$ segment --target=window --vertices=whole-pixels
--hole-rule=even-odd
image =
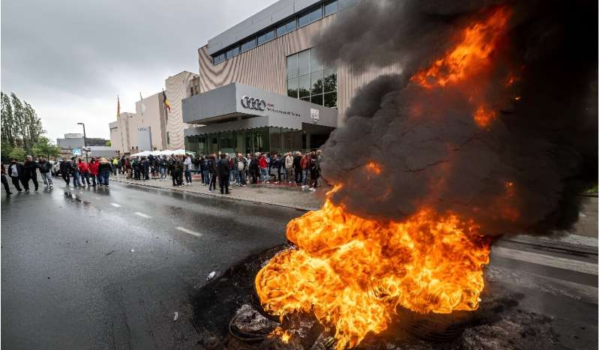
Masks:
[[[332,108],[337,108],[337,74],[335,69],[323,65],[316,55],[314,49],[303,51],[287,57],[288,91],[288,96]]]
[[[247,51],[256,47],[256,39],[254,38],[250,40],[241,45],[241,52],[243,52]]]
[[[283,26],[278,27],[276,31],[277,36],[279,37],[285,35],[287,32],[286,25],[281,25]]]
[[[265,43],[274,39],[275,37],[275,32],[272,30],[258,37],[258,45],[261,45]]]
[[[225,54],[219,54],[221,55],[214,56],[213,59],[213,64],[219,64],[225,61]]]
[[[236,47],[230,50],[226,53],[226,59],[230,59],[238,55],[240,50],[240,48],[238,47]]]
[[[333,1],[326,4],[324,8],[325,16],[328,16],[338,11],[338,1],[336,0],[337,1]]]
[[[296,29],[297,27],[296,19],[294,19],[292,20],[286,24],[286,30],[288,33]]]
[[[294,78],[298,76],[298,55],[292,55],[287,58],[287,73],[288,79]]]

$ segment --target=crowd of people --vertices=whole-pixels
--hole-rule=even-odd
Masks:
[[[174,187],[191,185],[193,174],[199,174],[201,183],[209,187],[209,191],[214,192],[218,183],[221,194],[229,194],[230,185],[246,186],[250,184],[271,183],[277,184],[284,183],[309,189],[314,191],[318,186],[320,174],[321,151],[314,151],[303,154],[299,152],[280,154],[261,153],[249,154],[235,153],[229,154],[220,152],[207,155],[199,155],[195,157],[191,155],[186,155],[135,157],[124,157],[119,160],[113,160],[113,165],[116,172],[126,175],[127,179],[140,180],[148,180],[152,179],[165,180],[170,176]]]
[[[314,191],[318,187],[320,174],[321,151],[314,151],[305,153],[297,152],[281,154],[260,153],[250,154],[235,153],[229,154],[221,152],[193,157],[192,155],[153,156],[144,157],[100,158],[93,157],[87,162],[78,156],[60,161],[59,172],[67,186],[80,187],[93,187],[100,186],[109,187],[110,175],[122,175],[131,180],[165,180],[170,176],[174,187],[192,185],[193,174],[199,174],[202,185],[207,186],[210,192],[215,192],[218,183],[221,194],[230,194],[230,185],[245,186],[252,184],[286,184]],[[9,177],[17,191],[29,192],[30,188],[29,183],[33,182],[34,190],[38,192],[37,170],[47,188],[53,188],[52,171],[52,163],[43,157],[39,157],[36,163],[31,156],[27,156],[24,162],[20,163],[17,159],[12,159],[7,168],[2,163],[2,182],[7,193],[11,194],[7,178]]]

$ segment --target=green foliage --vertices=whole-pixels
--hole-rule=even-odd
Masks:
[[[20,146],[27,153],[31,153],[34,146],[44,132],[41,121],[37,115],[33,107],[25,101],[21,101],[13,92],[9,95],[0,92],[1,112],[1,125],[2,131],[1,135],[2,147],[2,155],[3,157],[13,149]]]
[[[10,153],[12,152],[13,148],[13,146],[9,143],[4,141],[3,139],[0,145],[1,149],[0,150],[1,154],[1,158],[3,162],[8,162],[10,157]]]
[[[16,158],[19,161],[24,161],[26,154],[26,150],[21,147],[15,147],[10,153],[9,157],[12,159],[12,158]]]
[[[105,146],[111,147],[112,145],[111,141],[109,140],[105,142]]]
[[[51,142],[47,137],[41,136],[38,140],[32,147],[33,153],[36,157],[43,156],[48,158],[53,157],[58,157],[61,153],[60,147],[53,144]]]

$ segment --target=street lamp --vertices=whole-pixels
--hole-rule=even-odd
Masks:
[[[76,124],[78,125],[82,125],[83,129],[84,147],[83,151],[85,152],[86,163],[88,163],[88,153],[86,149],[87,148],[86,135],[85,124],[80,122]]]

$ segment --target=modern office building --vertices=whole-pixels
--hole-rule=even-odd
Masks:
[[[170,110],[167,114],[166,131],[167,145],[167,149],[172,150],[184,149],[185,145],[184,138],[184,130],[188,125],[183,123],[182,100],[199,93],[199,78],[198,74],[192,73],[187,71],[183,71],[175,75],[168,77],[165,81],[165,90],[170,106]]]
[[[312,39],[334,21],[337,14],[353,6],[358,0],[317,1],[313,0],[281,0],[208,41],[207,45],[199,48],[199,94],[183,99],[183,122],[191,125],[184,131],[187,149],[202,153],[235,150],[243,152],[268,151],[284,151],[314,149],[323,145],[332,130],[343,123],[343,117],[356,89],[380,75],[400,71],[400,67],[396,66],[384,69],[371,69],[356,75],[351,66],[325,67],[315,55]]]
[[[168,113],[164,107],[164,100],[163,93],[160,92],[153,95],[146,97],[136,102],[136,113],[122,112],[118,118],[118,120],[109,124],[112,147],[118,150],[121,155],[135,153],[143,151],[163,150],[167,150],[167,123]]]

